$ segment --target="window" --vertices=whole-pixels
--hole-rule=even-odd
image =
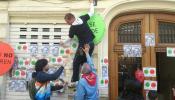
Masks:
[[[175,23],[165,22],[159,22],[158,25],[158,29],[159,39],[159,43],[175,43]]]
[[[121,43],[140,43],[141,41],[141,22],[140,21],[138,22],[132,22],[121,24],[118,29],[118,42]]]

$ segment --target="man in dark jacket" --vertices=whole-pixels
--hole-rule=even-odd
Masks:
[[[95,37],[87,22],[94,13],[94,7],[93,0],[90,0],[91,4],[90,5],[90,9],[89,13],[79,17],[75,17],[72,13],[67,13],[64,18],[67,24],[70,25],[69,36],[70,40],[69,38],[66,42],[63,43],[63,42],[60,43],[63,47],[68,41],[73,40],[71,39],[75,37],[73,36],[77,36],[79,45],[76,52],[73,62],[73,75],[71,81],[72,82],[80,81],[79,80],[79,74],[80,70],[79,70],[81,65],[85,62],[86,62],[86,56],[82,50],[82,48],[83,48],[85,44],[89,44],[90,48],[89,52],[90,56],[92,55],[94,48],[94,43],[93,41]]]
[[[63,71],[64,67],[62,65],[55,73],[51,74],[48,74],[47,71],[49,70],[48,61],[45,59],[40,59],[36,62],[35,67],[36,72],[32,73],[32,77],[36,79],[36,81],[35,86],[38,91],[37,92],[35,96],[35,99],[38,100],[50,100],[51,92],[53,90],[58,90],[64,87],[62,86],[50,86],[50,81],[55,80],[60,76]]]

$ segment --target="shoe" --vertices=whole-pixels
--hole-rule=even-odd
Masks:
[[[72,82],[68,84],[68,87],[71,88],[76,88],[76,86],[78,83],[78,81],[74,82]]]

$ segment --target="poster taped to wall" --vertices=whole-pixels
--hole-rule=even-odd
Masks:
[[[127,57],[142,57],[142,49],[141,45],[132,45],[128,44],[130,45],[125,45],[123,46],[124,56]]]
[[[36,44],[31,44],[30,47],[30,54],[33,56],[37,56],[38,52],[38,45]]]
[[[155,34],[153,33],[145,33],[145,46],[155,46]]]
[[[26,91],[26,81],[24,80],[10,80],[8,84],[8,91],[21,92]]]
[[[108,70],[107,66],[104,66],[103,64],[102,69],[102,78],[108,78]]]

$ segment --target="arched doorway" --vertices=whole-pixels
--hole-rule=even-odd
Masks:
[[[118,97],[122,90],[123,66],[125,66],[125,68],[129,68],[135,66],[141,66],[142,68],[148,66],[152,66],[157,68],[157,78],[146,78],[144,79],[154,80],[158,80],[158,92],[162,95],[164,99],[168,100],[170,98],[166,98],[169,96],[166,92],[171,90],[162,90],[163,86],[162,78],[159,71],[162,71],[163,69],[160,64],[161,59],[156,59],[156,54],[158,58],[158,56],[157,52],[166,52],[166,48],[170,46],[171,47],[175,47],[175,19],[173,19],[175,15],[171,14],[155,13],[142,13],[138,14],[129,14],[122,16],[118,16],[113,19],[112,22],[109,27],[109,32],[108,36],[109,42],[109,73],[109,78],[110,82],[109,89],[109,94],[110,100],[114,100]],[[123,49],[127,44],[138,45],[142,46],[141,47],[141,55],[140,57],[134,56],[136,57],[128,57],[124,55],[124,51]],[[152,47],[148,46],[150,47],[145,46],[145,34],[148,33],[154,33],[155,35],[155,46]],[[166,72],[162,72],[162,74],[166,73]],[[166,63],[168,64],[169,59]],[[145,96],[145,92],[143,92],[144,94]],[[172,65],[169,66],[173,66],[173,63]]]

